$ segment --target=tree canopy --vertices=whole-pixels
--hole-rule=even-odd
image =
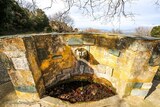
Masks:
[[[45,30],[47,26],[49,29],[49,21],[47,17],[44,12],[40,9],[36,9],[34,13],[26,8],[20,7],[16,1],[12,0],[1,0],[0,3],[0,16],[1,14],[0,21],[0,34],[13,34],[17,33],[32,32],[41,32]]]
[[[160,37],[160,26],[156,26],[152,28],[151,32],[151,36],[156,37]]]

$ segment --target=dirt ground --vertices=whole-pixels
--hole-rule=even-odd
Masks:
[[[63,83],[50,88],[47,91],[47,95],[51,96],[52,97],[58,98],[63,100],[68,101],[72,103],[81,102],[96,101],[113,96],[116,94],[111,90],[112,89],[101,84],[96,83],[92,81],[93,82],[85,81],[73,81],[68,83]]]

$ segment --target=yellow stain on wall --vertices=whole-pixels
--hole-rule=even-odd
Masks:
[[[16,93],[18,98],[26,101],[39,101],[40,98],[38,93],[32,93],[22,92],[15,90]]]
[[[50,66],[55,64],[61,68],[63,69],[64,68],[68,68],[74,65],[75,59],[75,58],[72,52],[70,47],[68,46],[64,46],[60,48],[59,48],[57,52],[53,54],[48,55],[48,58],[43,61],[40,68],[44,71],[46,69]],[[57,58],[54,59],[53,57],[57,55],[62,57],[55,59]]]

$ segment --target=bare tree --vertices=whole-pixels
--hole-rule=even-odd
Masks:
[[[123,34],[123,32],[119,29],[111,29],[113,30],[109,33],[121,34]]]
[[[60,2],[61,1],[65,4],[65,8],[64,13],[68,12],[73,7],[78,7],[82,12],[84,14],[92,16],[95,19],[102,19],[102,17],[105,21],[109,21],[108,20],[123,16],[126,17],[131,17],[135,15],[131,12],[129,12],[127,7],[125,6],[128,4],[132,4],[132,2],[137,1],[139,0],[59,0]],[[50,0],[51,2],[50,6],[48,7],[46,7],[46,9],[52,7],[52,3],[53,5],[55,2],[59,1],[58,0]],[[32,0],[33,7],[34,5],[35,7],[38,0]],[[160,6],[160,1],[158,0],[154,0],[155,4]],[[19,1],[24,1],[22,0],[16,0]]]
[[[56,21],[63,22],[71,26],[75,25],[74,24],[74,20],[70,17],[68,13],[63,14],[65,13],[63,12],[56,12],[58,13],[53,14],[55,15],[49,16],[50,21]]]
[[[135,34],[133,35],[138,36],[150,36],[151,28],[145,27],[139,27],[135,29]]]
[[[160,0],[156,0],[155,3],[157,6],[160,6]]]
[[[88,28],[84,30],[84,32],[97,33],[104,33],[102,30],[93,28]]]

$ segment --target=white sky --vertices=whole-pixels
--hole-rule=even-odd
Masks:
[[[103,29],[110,30],[114,28],[114,29],[129,30],[133,29],[140,26],[149,27],[155,26],[156,25],[160,25],[160,6],[159,8],[154,5],[154,0],[135,0],[135,2],[130,5],[126,6],[129,8],[128,11],[131,11],[136,14],[135,15],[134,20],[123,18],[122,17],[120,23],[116,21],[115,21],[111,23],[104,23],[97,21],[93,21],[92,18],[82,15],[80,11],[77,11],[79,10],[74,8],[70,11],[70,15],[74,20],[75,22],[74,27],[81,28],[87,28],[91,27],[92,28]],[[47,15],[51,15],[57,12],[58,11],[62,11],[64,8],[64,6],[62,2],[58,2],[60,3],[54,3],[52,7],[52,8],[44,10]],[[48,6],[50,6],[50,0],[37,0],[38,6],[38,7],[42,9]],[[32,0],[27,0],[30,1]]]

